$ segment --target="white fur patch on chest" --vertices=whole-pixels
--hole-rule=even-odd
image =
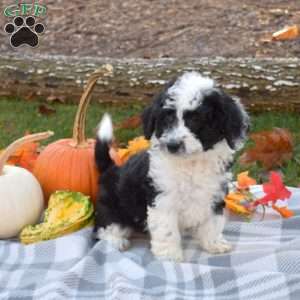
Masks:
[[[221,184],[226,180],[224,165],[231,159],[233,152],[228,146],[226,142],[222,141],[216,145],[212,150],[188,157],[182,157],[170,154],[156,149],[150,150],[150,163],[149,176],[152,178],[154,186],[160,193],[155,200],[154,207],[176,214],[181,228],[184,229],[195,227],[204,222],[209,218],[212,212],[212,205],[213,197],[219,192]]]

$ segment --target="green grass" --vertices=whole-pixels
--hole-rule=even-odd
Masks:
[[[5,147],[11,142],[19,137],[23,136],[26,131],[34,132],[38,132],[46,130],[53,130],[56,135],[51,139],[47,140],[47,143],[61,138],[71,137],[73,124],[77,108],[77,105],[63,104],[53,104],[52,107],[56,109],[56,113],[49,116],[39,114],[38,109],[41,102],[30,102],[18,99],[13,101],[1,97],[0,102],[0,149]],[[292,186],[298,186],[300,182],[300,121],[299,114],[281,113],[263,113],[261,114],[252,116],[252,132],[263,130],[268,130],[277,127],[288,128],[293,134],[295,142],[295,154],[293,160],[282,166],[281,171],[284,175],[285,183]],[[119,123],[123,120],[142,111],[143,105],[109,105],[91,104],[88,110],[86,129],[86,135],[89,137],[95,137],[95,129],[104,112],[109,112],[112,116],[115,124]],[[266,180],[267,174],[258,162],[250,167],[243,167],[236,161],[232,171],[236,174],[244,170],[249,170],[251,175],[260,182]],[[115,133],[117,139],[121,144],[125,144],[130,139],[141,134],[141,130],[137,129],[133,130],[117,129]],[[251,145],[248,141],[245,147]]]
[[[61,104],[57,103],[50,106],[57,110],[54,114],[47,116],[40,114],[38,108],[41,102],[30,102],[22,100],[9,100],[4,98],[0,98],[0,149],[7,146],[12,141],[24,135],[26,131],[33,133],[47,130],[51,130],[55,132],[55,136],[47,140],[47,143],[62,138],[67,138],[72,136],[73,124],[77,109],[77,105],[67,104]],[[123,120],[142,111],[142,105],[134,104],[130,106],[112,106],[96,104],[91,104],[87,111],[86,134],[87,137],[95,137],[95,129],[101,118],[104,112],[108,112],[112,115],[114,123],[117,124]],[[140,129],[130,130],[116,130],[115,134],[119,142],[124,143],[141,133]]]

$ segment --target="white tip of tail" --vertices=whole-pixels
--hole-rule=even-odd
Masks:
[[[111,141],[113,138],[113,127],[111,118],[109,114],[105,113],[98,127],[98,130],[97,135],[100,140]]]

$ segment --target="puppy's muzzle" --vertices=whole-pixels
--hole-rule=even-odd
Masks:
[[[172,140],[170,141],[166,144],[167,148],[170,153],[175,154],[183,151],[184,149],[184,143],[182,141]]]

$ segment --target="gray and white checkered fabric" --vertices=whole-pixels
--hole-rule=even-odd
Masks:
[[[73,234],[54,240],[27,246],[23,246],[16,241],[0,241],[0,299],[85,299],[144,300],[157,299],[162,300],[187,299],[224,299],[228,300],[243,299],[267,300],[276,299],[300,299],[300,189],[290,189],[294,193],[289,205],[296,213],[295,217],[283,220],[278,217],[275,212],[268,211],[265,219],[248,222],[232,217],[226,228],[225,235],[234,245],[234,251],[229,254],[219,255],[209,255],[201,250],[195,242],[188,238],[184,241],[185,263],[162,262],[154,258],[149,249],[149,241],[145,238],[134,238],[131,249],[122,253],[113,248],[106,242],[100,241],[95,244],[90,239],[91,229],[85,229]],[[253,187],[259,193],[260,187]]]

